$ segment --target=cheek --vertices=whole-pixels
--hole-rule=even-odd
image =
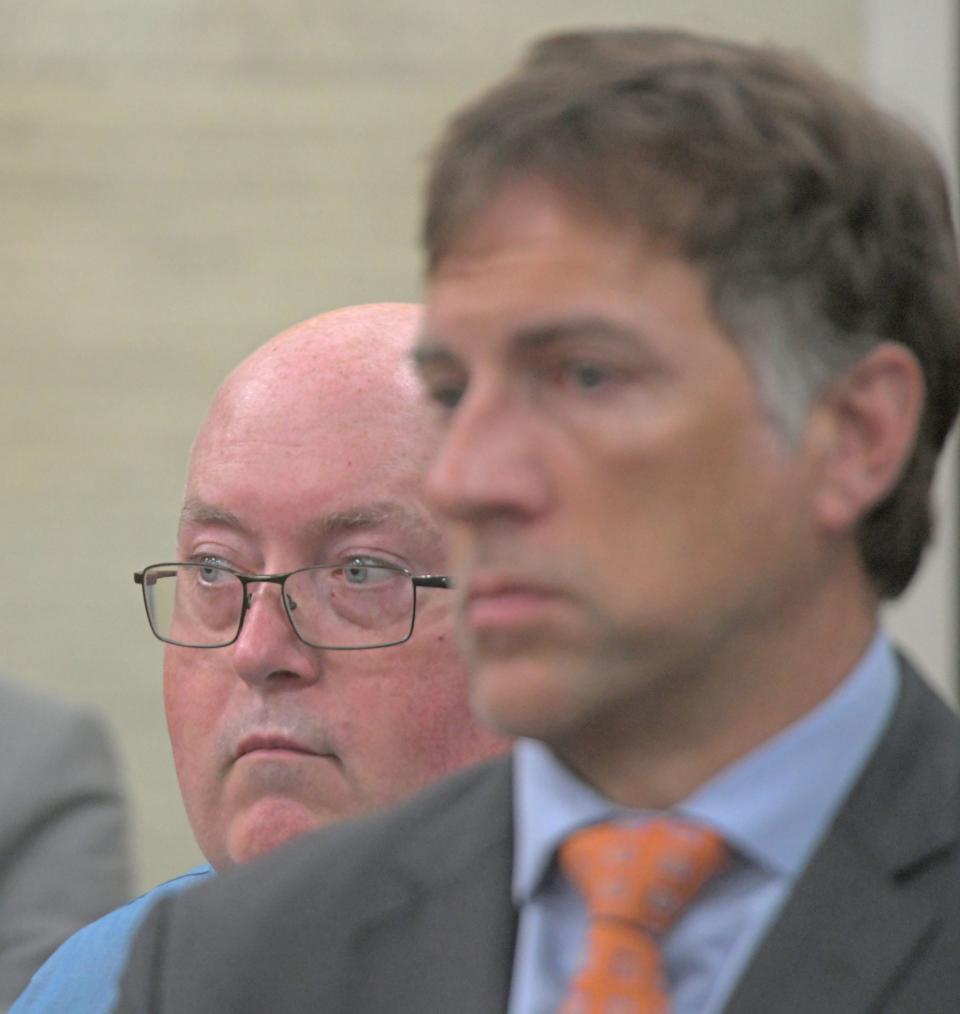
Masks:
[[[193,657],[185,657],[189,650],[169,647],[164,662],[164,706],[175,766],[186,806],[191,812],[203,795],[211,790],[216,760],[215,741],[219,722],[226,708],[225,683],[208,664]]]
[[[586,535],[605,540],[597,519],[608,519],[618,534],[625,535],[633,527],[642,538],[644,529],[666,533],[687,531],[697,536],[728,517],[741,521],[750,510],[744,510],[761,498],[765,480],[784,468],[787,452],[779,436],[748,406],[728,404],[716,409],[688,409],[671,417],[642,425],[642,421],[594,431],[578,448],[578,465],[568,468],[568,479],[579,478],[571,493],[579,498],[581,515],[589,522]],[[629,550],[629,541],[620,547]]]
[[[635,608],[665,614],[698,600],[714,597],[755,563],[758,569],[774,563],[781,552],[779,533],[793,522],[802,508],[792,475],[795,467],[776,433],[732,407],[713,425],[693,425],[692,420],[672,431],[609,434],[580,451],[578,469],[567,469],[566,502],[575,505],[568,541],[570,555],[580,565],[580,588],[615,617],[632,614]]]
[[[397,800],[466,764],[503,750],[505,742],[475,721],[469,708],[466,674],[451,635],[444,634],[394,649],[398,654],[369,682],[358,676],[348,705],[351,718],[346,731],[345,747],[349,752],[348,765],[364,796],[374,803]]]

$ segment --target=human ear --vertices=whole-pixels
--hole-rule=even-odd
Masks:
[[[825,530],[837,533],[853,529],[864,515],[888,494],[897,482],[913,450],[923,409],[924,387],[922,368],[913,353],[902,344],[886,341],[876,346],[829,386],[818,400],[815,412],[821,422],[820,436],[825,446],[820,482],[815,503],[816,516]]]

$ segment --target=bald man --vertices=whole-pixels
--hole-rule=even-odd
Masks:
[[[217,392],[191,456],[174,562],[152,565],[139,573],[151,629],[164,643],[164,703],[177,774],[190,824],[209,863],[148,893],[72,937],[37,974],[13,1011],[106,1012],[112,1008],[131,935],[155,899],[267,852],[314,828],[402,798],[459,767],[501,751],[506,743],[474,722],[468,710],[464,671],[453,644],[442,540],[422,493],[422,477],[439,435],[409,365],[409,350],[420,312],[412,305],[377,305],[335,311],[302,323],[269,342],[237,367]]]

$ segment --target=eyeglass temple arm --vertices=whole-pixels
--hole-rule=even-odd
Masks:
[[[415,587],[426,587],[451,589],[455,587],[455,582],[453,578],[449,576],[435,575],[422,575],[412,577],[412,581]]]
[[[148,574],[143,571],[138,571],[133,574],[133,579],[136,585],[152,585],[156,583],[159,578],[173,576],[175,571],[152,571]]]

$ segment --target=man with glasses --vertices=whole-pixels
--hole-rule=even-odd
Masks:
[[[419,309],[406,304],[350,308],[308,320],[268,343],[236,368],[218,392],[192,451],[174,558],[137,572],[150,627],[164,648],[164,699],[176,769],[191,827],[213,869],[221,871],[248,861],[313,828],[395,801],[459,767],[502,750],[506,741],[475,723],[468,710],[463,667],[453,644],[443,542],[422,492],[422,478],[438,434],[434,413],[422,403],[408,356]],[[147,895],[75,936],[41,970],[15,1010],[83,1013],[110,1011],[130,935],[156,896],[210,875],[206,867]]]
[[[960,1008],[960,722],[892,646],[880,627],[880,605],[908,586],[931,534],[930,480],[960,403],[960,274],[945,178],[930,148],[906,126],[797,55],[673,30],[615,29],[568,33],[540,42],[514,74],[458,115],[436,151],[428,190],[426,314],[415,357],[426,392],[445,418],[445,434],[426,487],[447,524],[460,632],[471,669],[471,698],[482,715],[520,740],[513,756],[457,775],[389,813],[328,829],[259,864],[154,908],[134,949],[120,1009],[125,1012],[392,1014],[660,1014],[946,1014]]]

